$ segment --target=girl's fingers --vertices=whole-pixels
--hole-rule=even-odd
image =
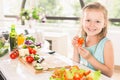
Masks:
[[[86,48],[80,47],[78,48],[80,48],[82,52],[87,53],[89,52],[85,49]]]
[[[77,42],[79,37],[77,36],[75,36],[72,41],[72,45],[78,47],[78,42]]]
[[[80,54],[83,58],[88,59],[90,56],[89,50],[88,52],[85,48],[81,47],[78,47],[80,48],[78,50]]]

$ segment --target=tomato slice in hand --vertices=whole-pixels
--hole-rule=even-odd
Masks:
[[[31,56],[28,56],[27,55],[26,60],[28,63],[32,63],[34,60],[35,59]]]
[[[15,53],[11,53],[10,56],[11,59],[15,59],[17,57]]]
[[[81,46],[82,46],[84,42],[84,38],[82,37],[81,36],[78,40],[78,45]]]

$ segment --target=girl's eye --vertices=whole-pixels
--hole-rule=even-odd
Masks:
[[[100,21],[95,21],[98,23],[100,23]]]
[[[90,22],[90,20],[85,20],[88,22]]]

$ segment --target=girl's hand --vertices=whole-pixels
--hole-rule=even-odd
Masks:
[[[79,36],[75,36],[74,38],[73,36],[72,44],[74,48],[77,48],[78,46],[78,42]]]
[[[78,50],[78,51],[80,55],[81,56],[85,59],[87,60],[91,58],[92,56],[90,52],[84,48],[83,47],[79,47]]]

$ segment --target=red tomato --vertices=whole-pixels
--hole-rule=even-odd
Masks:
[[[32,54],[36,54],[36,50],[32,49],[34,48],[28,47],[29,53]]]
[[[28,47],[29,53],[32,54],[31,52],[32,48],[30,47]]]
[[[18,49],[14,49],[11,53],[14,53],[16,56],[17,58],[19,56],[19,52]]]
[[[11,53],[10,56],[11,59],[15,59],[17,57],[15,53]]]
[[[82,37],[81,36],[78,40],[78,45],[81,46],[82,46],[84,42],[84,38]]]
[[[30,54],[36,54],[36,50],[32,49],[30,52]]]
[[[32,63],[34,60],[34,58],[30,56],[28,56],[27,55],[26,60],[28,63]]]

